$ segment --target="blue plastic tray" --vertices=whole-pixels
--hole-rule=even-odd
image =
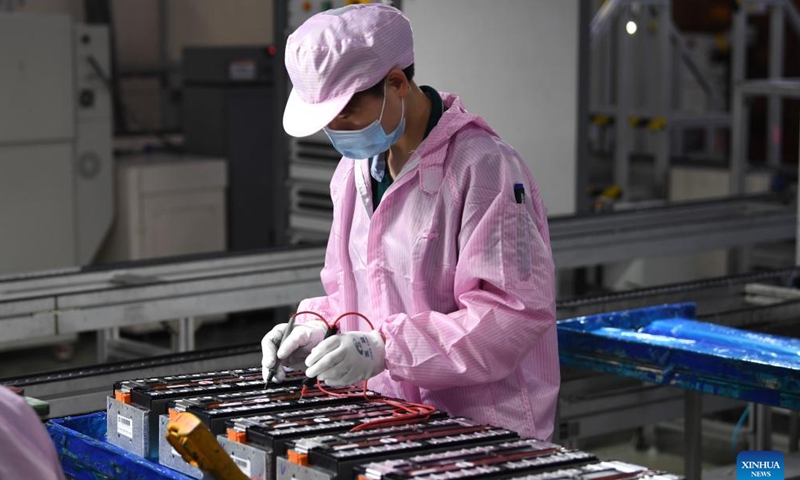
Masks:
[[[557,326],[561,364],[636,378],[655,383],[668,385],[770,405],[800,410],[800,340],[739,330],[695,321],[695,304],[684,303],[590,316],[561,321]]]
[[[92,414],[54,419],[47,422],[46,427],[54,441],[63,469],[68,478],[92,480],[105,479],[120,479],[131,480],[160,479],[193,480],[188,477],[110,444],[106,440],[106,412],[97,412]]]

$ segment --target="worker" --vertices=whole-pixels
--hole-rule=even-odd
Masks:
[[[0,479],[53,480],[64,480],[64,475],[51,439],[34,410],[28,405],[23,397],[0,385]]]
[[[515,430],[525,438],[551,439],[560,380],[555,313],[555,275],[545,209],[532,173],[514,149],[504,142],[480,116],[468,112],[459,97],[414,83],[414,53],[411,23],[398,9],[380,4],[359,4],[315,14],[287,38],[285,62],[293,87],[284,111],[283,126],[289,135],[300,138],[323,130],[342,157],[332,179],[333,221],[321,277],[326,295],[301,301],[299,311],[314,311],[330,321],[347,312],[360,312],[374,324],[374,331],[353,314],[340,321],[340,333],[325,340],[326,326],[312,315],[302,314],[290,334],[281,341],[287,323],[276,325],[262,340],[264,376],[278,358],[282,364],[306,369],[306,374],[332,386],[345,386],[369,379],[369,388],[385,395],[431,405],[448,413]]]

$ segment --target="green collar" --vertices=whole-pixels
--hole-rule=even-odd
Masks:
[[[426,128],[423,139],[426,138],[437,124],[444,112],[444,104],[439,93],[432,87],[423,85],[420,88],[428,97],[431,101],[431,111]]]
[[[371,170],[372,174],[371,178],[371,182],[373,197],[373,208],[376,209],[385,193],[393,182],[393,180],[386,166],[385,153],[381,153],[372,160]],[[435,89],[429,86],[420,86],[421,89],[431,101],[431,110],[424,135],[423,140],[426,138],[438,123],[445,111],[444,104],[440,95]],[[378,173],[382,178],[378,181],[374,175]]]

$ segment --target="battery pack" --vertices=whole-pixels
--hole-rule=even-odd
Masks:
[[[457,449],[439,453],[422,454],[405,458],[361,465],[354,469],[360,480],[372,479],[381,480],[429,480],[438,479],[442,477],[464,479],[490,478],[494,479],[509,478],[525,473],[536,473],[548,471],[566,466],[575,466],[598,460],[594,455],[569,449],[547,442],[531,439],[525,439],[493,444]]]
[[[107,429],[109,442],[130,452],[149,459],[157,459],[159,450],[157,438],[159,416],[167,413],[168,405],[175,400],[213,394],[253,390],[264,386],[261,367],[156,377],[119,381],[114,383],[113,396],[107,398]],[[299,385],[305,377],[301,371],[286,370],[287,380],[280,385]]]
[[[276,478],[281,480],[304,479],[316,480],[349,479],[354,477],[354,467],[360,464],[405,457],[423,452],[433,453],[469,445],[477,445],[518,438],[516,433],[506,429],[476,423],[466,418],[460,417],[434,420],[406,425],[306,438],[288,443],[286,457],[276,457]]]
[[[378,402],[362,402],[283,412],[270,415],[240,418],[226,421],[227,435],[218,437],[223,448],[232,455],[236,455],[242,461],[241,465],[250,466],[250,479],[275,478],[275,461],[276,457],[285,455],[287,442],[310,436],[346,432],[371,421],[386,420],[397,420],[397,407]],[[252,466],[266,464],[265,477],[258,475]],[[435,410],[427,418],[446,418],[445,413]]]

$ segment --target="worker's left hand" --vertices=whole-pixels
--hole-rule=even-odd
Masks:
[[[347,386],[368,379],[382,372],[385,368],[385,348],[384,341],[380,333],[376,331],[370,332],[349,332],[333,336],[323,341],[312,350],[306,361],[306,376],[315,377],[332,387]]]

